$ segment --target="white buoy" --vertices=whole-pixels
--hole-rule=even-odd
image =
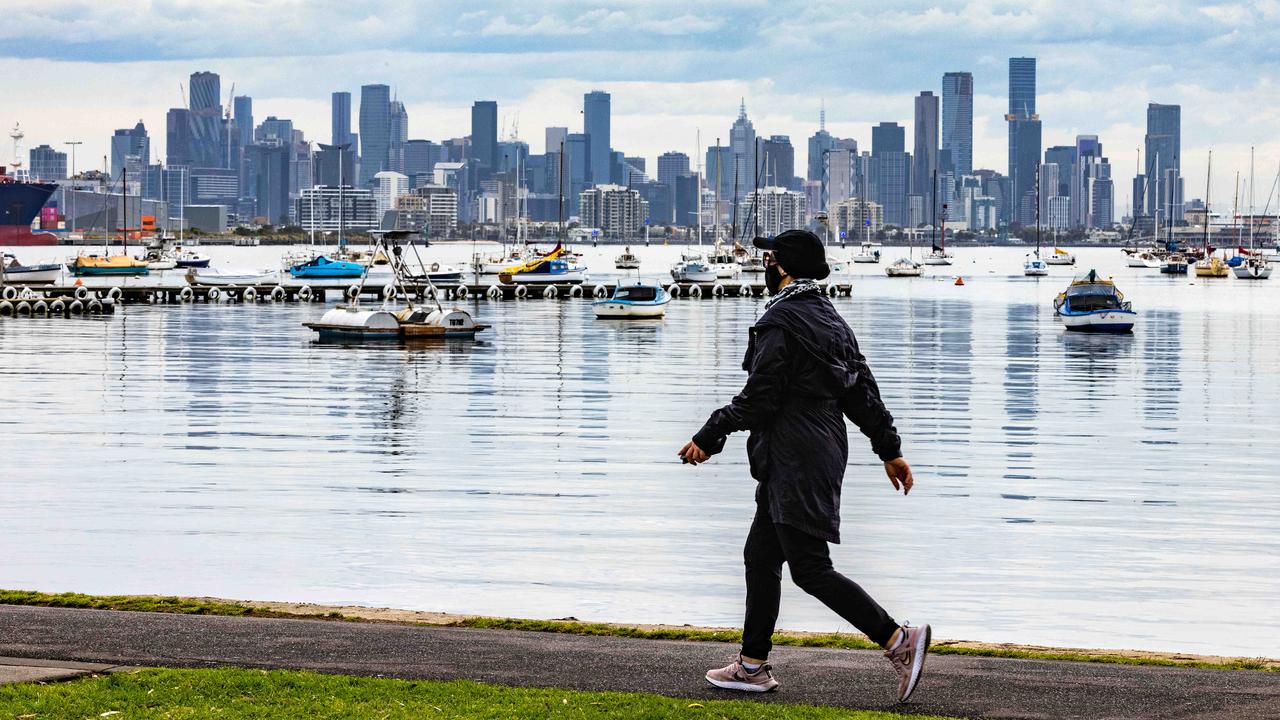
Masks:
[[[742,283],[738,290],[739,297],[747,298],[752,296],[752,289],[750,285],[746,283]]]
[[[544,289],[543,296],[544,299],[556,299],[558,296],[558,290],[554,285],[550,285]]]
[[[277,284],[272,290],[270,296],[272,300],[277,302],[285,300],[287,296],[287,293],[283,287]]]
[[[527,287],[523,285],[518,285],[515,290],[515,297],[519,299],[524,299],[527,295]]]
[[[76,299],[71,302],[68,308],[71,315],[80,315],[84,310],[83,301]],[[3,314],[3,303],[0,303],[0,314]]]
[[[49,304],[49,309],[52,314],[63,315],[66,313],[66,305],[64,301],[60,299],[55,299]]]
[[[502,295],[501,289],[496,285],[490,285],[486,291],[486,296],[488,299],[495,300],[500,299]]]
[[[460,300],[467,298],[469,294],[469,288],[465,285],[459,285],[455,291],[455,297]]]
[[[102,311],[102,303],[97,299],[91,299],[87,304],[87,311],[91,314],[100,314]]]
[[[397,296],[397,292],[394,284],[389,283],[384,285],[381,291],[382,300],[394,300]]]
[[[36,300],[31,307],[34,315],[42,317],[47,316],[49,312],[49,305],[43,300]]]
[[[13,300],[18,296],[18,292],[15,287],[6,285],[0,291],[0,298],[7,300]]]
[[[257,297],[257,290],[253,287],[246,287],[241,294],[241,300],[244,302],[253,302]]]
[[[347,288],[345,294],[348,299],[354,301],[359,297],[361,290],[360,286],[357,284],[353,284]]]
[[[712,291],[713,297],[722,297],[726,294],[726,289],[723,284],[718,282],[713,285]]]
[[[217,287],[213,287],[208,290],[206,294],[206,298],[208,301],[212,301],[216,302],[221,296],[221,291]]]
[[[25,300],[17,302],[15,308],[17,316],[30,316],[32,313],[32,308],[31,303]]]
[[[119,301],[123,293],[119,287],[112,287],[106,292],[105,299],[115,302]]]
[[[570,290],[570,297],[575,298],[581,298],[584,292],[581,285],[573,285]]]
[[[680,297],[680,286],[676,283],[672,283],[668,288],[669,294],[674,298]]]
[[[300,300],[305,302],[311,300],[313,296],[312,288],[308,285],[303,285],[297,292],[297,296]]]
[[[74,294],[75,298],[82,301],[87,300],[90,293],[89,289],[82,285],[76,287]]]
[[[700,298],[702,295],[702,290],[700,284],[693,284],[690,289],[689,293],[690,297],[696,298]]]
[[[593,290],[594,297],[599,298],[606,298],[609,294],[608,288],[603,284],[596,284]]]

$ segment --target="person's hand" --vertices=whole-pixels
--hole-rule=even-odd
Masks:
[[[902,456],[898,458],[885,462],[884,467],[887,475],[892,483],[895,490],[902,489],[904,496],[908,494],[912,488],[914,481],[911,469],[906,460]]]
[[[688,464],[695,465],[699,464],[708,460],[710,456],[691,440],[682,447],[678,453],[679,457]]]

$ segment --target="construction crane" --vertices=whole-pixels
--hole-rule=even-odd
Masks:
[[[188,104],[184,85],[180,81],[179,85],[180,93],[182,101],[182,108],[188,108]]]
[[[234,95],[235,83],[232,81],[228,97],[228,101],[224,113],[224,121],[227,131],[227,162],[226,166],[229,170],[233,168],[232,161],[232,107],[234,100]]]

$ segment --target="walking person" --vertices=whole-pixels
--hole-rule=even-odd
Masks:
[[[766,260],[766,283],[772,296],[751,332],[743,367],[749,373],[744,389],[726,406],[713,412],[707,422],[678,453],[684,462],[697,466],[722,450],[728,434],[749,429],[747,448],[752,477],[757,480],[755,516],[745,543],[746,607],[741,652],[733,664],[707,672],[706,680],[719,688],[768,693],[779,686],[767,661],[779,611],[783,563],[788,564],[793,581],[881,646],[898,674],[898,701],[907,701],[919,681],[930,641],[930,626],[901,626],[856,583],[833,569],[827,543],[839,543],[841,485],[848,456],[846,417],[868,437],[894,488],[908,494],[913,485],[912,471],[900,451],[900,439],[852,331],[816,283],[830,274],[821,240],[810,231],[790,230],[772,239],[756,238],[754,245],[772,254]]]

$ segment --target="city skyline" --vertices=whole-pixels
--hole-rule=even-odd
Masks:
[[[559,6],[533,17],[515,12],[404,8],[406,27],[432,19],[433,53],[408,51],[404,28],[387,29],[388,12],[373,10],[362,19],[333,11],[293,21],[293,29],[339,19],[358,49],[322,54],[304,37],[282,56],[260,57],[250,45],[231,46],[214,32],[204,44],[178,44],[193,21],[180,23],[168,39],[148,35],[135,45],[89,45],[86,35],[99,10],[74,14],[58,1],[40,5],[43,23],[20,21],[37,6],[19,2],[14,15],[27,38],[10,38],[0,58],[20,96],[43,100],[7,104],[0,121],[23,124],[26,148],[80,139],[79,169],[99,167],[113,131],[143,121],[152,134],[152,156],[164,157],[164,112],[180,105],[178,87],[193,71],[211,70],[254,100],[256,115],[289,118],[314,141],[330,136],[331,92],[351,92],[354,116],[361,85],[386,83],[408,111],[410,137],[439,141],[468,134],[471,103],[481,97],[499,102],[499,133],[504,139],[518,118],[523,138],[537,151],[545,126],[582,130],[582,95],[600,89],[612,95],[612,147],[650,161],[672,149],[696,158],[695,135],[700,127],[704,149],[720,137],[725,144],[742,97],[758,136],[789,135],[796,147],[796,167],[806,167],[806,139],[817,130],[819,109],[825,103],[827,128],[835,137],[851,137],[867,148],[873,126],[885,120],[913,130],[913,100],[922,90],[942,95],[944,72],[970,72],[973,77],[973,167],[1006,171],[1007,58],[1023,55],[1038,58],[1037,111],[1043,122],[1042,147],[1073,144],[1077,135],[1097,135],[1106,144],[1117,178],[1131,177],[1137,168],[1148,102],[1182,105],[1182,162],[1187,198],[1203,196],[1206,152],[1214,148],[1215,199],[1230,198],[1235,170],[1247,171],[1248,147],[1256,144],[1260,169],[1280,153],[1273,131],[1278,111],[1259,99],[1274,93],[1266,80],[1234,78],[1235,62],[1221,53],[1178,53],[1175,66],[1159,43],[1133,41],[1158,26],[1163,38],[1211,49],[1233,31],[1278,11],[1189,5],[1147,11],[1108,8],[1079,27],[1053,34],[1046,29],[1057,6],[1019,12],[1000,3],[969,3],[964,12],[944,7],[919,10],[861,9],[834,24],[854,38],[875,38],[870,26],[925,39],[948,21],[973,31],[973,37],[930,48],[930,55],[893,53],[882,38],[870,44],[859,64],[872,72],[839,72],[851,53],[846,47],[778,63],[777,39],[751,51],[756,57],[731,68],[765,27],[791,28],[816,11],[808,8],[764,9],[742,27],[742,41],[718,40],[693,53],[678,49],[691,38],[707,38],[726,28],[727,19],[697,18],[664,3],[608,13]],[[131,10],[147,26],[174,22],[172,10],[160,4],[150,10]],[[1117,217],[1129,206],[1129,183],[1117,186]],[[552,51],[556,38],[575,37],[572,51]],[[227,17],[205,18],[214,28],[236,21],[234,7]],[[378,44],[369,41],[369,25],[380,25],[386,34]],[[264,19],[279,17],[282,9],[267,2]],[[625,63],[596,62],[604,55],[628,57]],[[611,46],[594,37],[598,33],[617,35]],[[1024,33],[998,32],[1000,21]],[[725,4],[727,17],[741,14],[734,4]],[[1179,12],[1193,14],[1195,22],[1171,17]],[[833,29],[814,25],[814,39]]]

